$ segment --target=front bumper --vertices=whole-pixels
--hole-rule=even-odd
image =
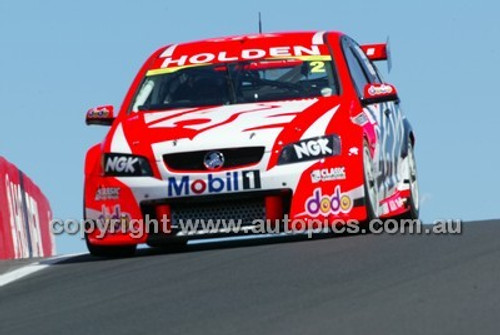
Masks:
[[[113,177],[87,176],[85,188],[85,219],[102,221],[119,218],[123,219],[119,226],[127,228],[121,233],[106,233],[100,229],[87,235],[91,243],[101,245],[146,243],[153,236],[181,236],[186,237],[178,223],[180,219],[242,219],[242,226],[247,227],[252,224],[248,218],[274,221],[286,218],[293,220],[297,219],[330,222],[349,219],[364,220],[366,216],[363,199],[364,194],[357,161],[353,158],[346,160],[339,156],[317,161],[299,163],[272,167],[268,171],[263,163],[269,160],[264,158],[260,164],[242,169],[209,173],[173,173],[161,167],[162,179],[150,177]],[[317,171],[342,165],[346,173],[346,177],[319,182],[312,177]],[[332,207],[342,199],[348,199],[349,207],[341,210],[330,210],[318,207],[328,199]],[[148,219],[162,221],[167,216],[167,222],[161,222],[151,229]],[[140,234],[131,235],[129,230],[141,230]],[[197,233],[187,236],[191,238],[206,235]],[[317,202],[318,211],[311,211]],[[241,215],[241,211],[247,211],[246,215]],[[225,234],[229,232],[218,231]]]

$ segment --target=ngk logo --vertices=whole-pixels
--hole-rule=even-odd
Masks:
[[[135,173],[135,169],[134,165],[140,160],[136,157],[116,156],[108,157],[105,168],[106,172],[130,173]]]
[[[333,149],[329,146],[330,142],[328,138],[317,138],[319,139],[314,139],[302,142],[298,144],[294,144],[294,148],[298,159],[300,160],[306,157],[322,157],[333,154]]]

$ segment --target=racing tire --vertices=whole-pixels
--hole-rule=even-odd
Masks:
[[[408,142],[408,152],[407,156],[408,162],[408,172],[407,181],[409,185],[410,193],[407,203],[409,210],[405,213],[400,216],[399,220],[418,220],[419,216],[420,205],[419,200],[419,192],[418,177],[416,161],[414,153],[414,145],[410,139]]]
[[[378,191],[377,182],[374,170],[374,163],[372,159],[368,142],[364,140],[363,151],[363,162],[364,184],[365,204],[367,215],[366,222],[364,222],[365,227],[371,220],[379,219],[378,213],[379,209]]]

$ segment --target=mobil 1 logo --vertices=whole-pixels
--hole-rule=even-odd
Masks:
[[[260,189],[261,187],[260,172],[259,170],[251,170],[249,171],[243,171],[242,174],[242,183],[243,189],[247,190],[256,189]]]

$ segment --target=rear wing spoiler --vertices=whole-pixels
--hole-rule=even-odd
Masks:
[[[386,43],[371,44],[367,44],[361,45],[361,48],[369,59],[372,61],[388,61],[388,69],[390,73],[392,65],[390,46],[390,42],[388,38]]]

